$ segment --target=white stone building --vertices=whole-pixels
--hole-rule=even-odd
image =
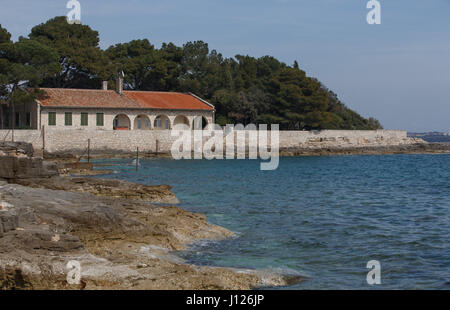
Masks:
[[[215,107],[209,103],[193,94],[189,93],[142,91],[124,91],[120,85],[116,91],[107,89],[106,82],[100,90],[74,89],[43,88],[45,95],[34,103],[27,106],[22,116],[20,110],[16,112],[16,125],[25,126],[32,129],[40,129],[44,127],[52,129],[125,130],[167,130],[178,124],[185,124],[192,129],[201,129],[208,124],[214,124]]]

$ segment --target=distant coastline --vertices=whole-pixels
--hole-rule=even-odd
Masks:
[[[383,155],[406,154],[450,154],[450,143],[412,143],[414,144],[400,145],[374,146],[352,147],[342,147],[338,148],[334,147],[318,148],[286,148],[280,149],[280,156],[284,157],[293,156],[316,156],[349,155]]]
[[[424,141],[432,143],[450,143],[450,132],[428,132],[422,133],[408,132],[408,137],[415,138],[423,139]]]

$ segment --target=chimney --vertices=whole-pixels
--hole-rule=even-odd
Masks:
[[[118,94],[122,94],[123,92],[123,88],[124,76],[125,76],[123,71],[120,71],[116,80],[116,91]]]
[[[102,90],[106,91],[107,89],[108,91],[108,81],[103,81],[102,84]]]

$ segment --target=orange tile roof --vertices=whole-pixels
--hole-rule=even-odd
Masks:
[[[39,98],[41,105],[45,107],[85,107],[108,108],[139,108],[139,105],[135,102],[124,96],[121,96],[114,91],[94,90],[69,89],[47,88],[42,88],[41,90],[45,91],[45,95]]]
[[[123,96],[112,90],[96,90],[74,89],[48,88],[41,88],[46,94],[38,99],[43,107],[101,108],[144,109],[202,110],[209,110],[213,111],[214,107],[209,105],[193,95],[189,94],[170,92],[123,91]]]
[[[138,103],[146,108],[163,109],[191,110],[214,110],[214,108],[201,100],[190,94],[179,93],[171,92],[160,92],[138,91],[123,91],[124,95]]]

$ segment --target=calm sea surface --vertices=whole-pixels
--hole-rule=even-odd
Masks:
[[[396,155],[392,156],[349,156],[281,158],[278,171],[259,171],[259,161],[246,160],[214,161],[199,160],[179,161],[165,159],[143,160],[137,173],[130,160],[104,160],[99,162],[114,164],[115,175],[105,176],[146,184],[170,184],[181,202],[180,207],[205,214],[210,222],[227,228],[237,233],[237,238],[219,242],[200,242],[187,251],[178,254],[189,262],[205,265],[269,269],[285,273],[307,276],[306,281],[283,289],[371,289],[366,280],[368,260],[378,260],[381,264],[381,284],[376,289],[450,289],[450,155]]]

